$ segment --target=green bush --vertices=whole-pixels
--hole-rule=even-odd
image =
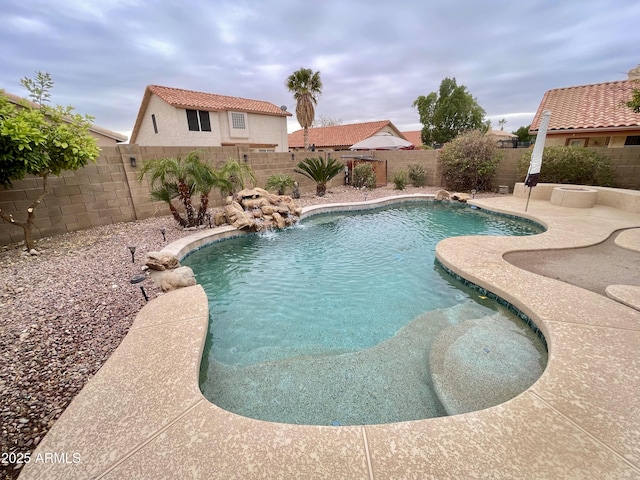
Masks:
[[[353,174],[352,185],[357,188],[367,187],[368,188],[376,188],[376,177],[375,172],[371,164],[367,163],[361,163],[353,168]]]
[[[425,168],[423,164],[408,164],[408,177],[412,182],[415,187],[420,187],[426,185],[427,174]]]
[[[407,187],[406,186],[408,180],[408,176],[406,171],[400,170],[394,173],[393,181],[396,190],[403,190]]]
[[[278,174],[268,177],[265,188],[267,190],[277,190],[278,195],[284,195],[287,188],[293,188],[295,183],[293,178],[287,174]]]
[[[460,135],[443,147],[438,160],[445,188],[457,191],[468,191],[474,189],[481,191],[491,190],[493,179],[502,156],[499,152],[493,140],[479,131],[472,131]]]
[[[539,182],[552,183],[609,186],[613,184],[613,175],[608,158],[599,153],[593,149],[583,147],[553,146],[544,148]],[[531,159],[532,151],[527,151],[520,159],[518,165],[518,174],[521,181],[525,179]]]

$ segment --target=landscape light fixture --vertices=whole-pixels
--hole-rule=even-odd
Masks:
[[[295,155],[293,152],[291,155],[291,160],[294,161],[295,161]]]
[[[130,157],[130,163],[132,168],[136,168],[136,158],[134,157]]]
[[[137,284],[142,282],[146,280],[146,276],[144,274],[140,274],[131,278],[130,281],[131,284]],[[140,288],[146,302],[147,301],[148,303],[148,297],[142,285],[140,285]]]
[[[248,154],[243,154],[243,158],[244,162],[248,162]]]
[[[163,237],[163,241],[166,242],[166,229],[165,227],[161,227],[160,229],[160,233],[161,233]]]
[[[475,199],[476,189],[472,189],[471,191],[472,197],[472,199]]]
[[[128,246],[128,248],[131,254],[132,259],[132,263],[135,263],[135,256],[136,246]]]
[[[211,213],[206,213],[206,217],[208,221],[209,227],[210,228],[212,228],[211,217],[212,217]]]

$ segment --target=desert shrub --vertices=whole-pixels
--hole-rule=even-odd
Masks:
[[[357,188],[367,187],[368,188],[376,188],[376,177],[375,172],[371,164],[367,163],[362,163],[354,167],[353,174],[352,185]]]
[[[408,176],[407,172],[403,170],[399,170],[394,173],[393,182],[396,190],[404,190],[408,181]]]
[[[539,182],[552,183],[609,186],[613,184],[613,175],[608,158],[593,149],[582,147],[558,146],[544,147]],[[529,167],[532,153],[530,149],[520,158],[518,165],[518,173],[520,180],[524,180]]]
[[[472,131],[460,135],[443,147],[438,160],[445,188],[458,191],[467,191],[474,189],[479,191],[491,189],[494,176],[502,156],[492,139],[478,131]]]
[[[287,174],[277,174],[275,175],[271,175],[267,180],[265,188],[267,190],[277,190],[278,195],[284,195],[287,188],[293,189],[295,183],[293,178]]]
[[[420,187],[426,185],[427,174],[425,168],[423,164],[409,164],[408,167],[408,177],[412,182],[415,187]]]

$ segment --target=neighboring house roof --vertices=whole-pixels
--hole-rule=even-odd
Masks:
[[[568,130],[614,130],[637,129],[640,125],[640,113],[635,113],[624,104],[631,99],[634,88],[640,88],[640,82],[632,80],[611,82],[555,89],[546,91],[529,130],[531,134],[537,132],[544,110],[551,111],[548,133],[557,133]]]
[[[128,137],[119,133],[112,131],[96,125],[92,124],[89,130],[96,134],[104,136],[112,139],[118,142],[127,142]],[[10,93],[5,91],[4,94],[9,100],[11,102],[17,105],[24,103],[34,108],[38,108],[38,104],[37,104],[26,99]]]
[[[486,134],[490,136],[494,136],[499,138],[500,139],[504,139],[517,138],[517,135],[508,132],[503,130],[492,130],[487,130]]]
[[[156,95],[171,106],[178,108],[211,111],[233,111],[278,116],[291,116],[292,114],[270,102],[215,94],[162,86],[154,85],[147,85],[131,136],[131,144],[135,142],[147,106],[152,94]]]
[[[389,126],[402,138],[406,139],[392,123],[388,120],[324,127],[308,128],[308,141],[309,145],[314,145],[318,148],[337,147],[348,147],[360,141],[370,137],[385,127]],[[304,147],[304,128],[288,134],[288,142],[289,148],[300,148]]]
[[[406,139],[412,143],[417,147],[423,145],[421,135],[421,131],[419,130],[417,131],[409,131],[401,132],[401,133]]]

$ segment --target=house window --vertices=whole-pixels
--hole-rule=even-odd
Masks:
[[[186,112],[188,124],[189,131],[211,131],[210,117],[208,111],[190,110],[187,109]]]
[[[568,139],[567,142],[567,146],[576,147],[586,147],[587,145],[587,139],[583,138],[574,138],[572,139]]]
[[[158,129],[156,119],[155,114],[152,114],[151,116],[154,132],[156,134],[158,133]]]
[[[232,128],[235,129],[242,129],[242,130],[246,129],[245,114],[243,113],[239,113],[233,112],[231,113],[232,121]]]
[[[640,146],[640,136],[627,136],[625,142],[624,146]]]

